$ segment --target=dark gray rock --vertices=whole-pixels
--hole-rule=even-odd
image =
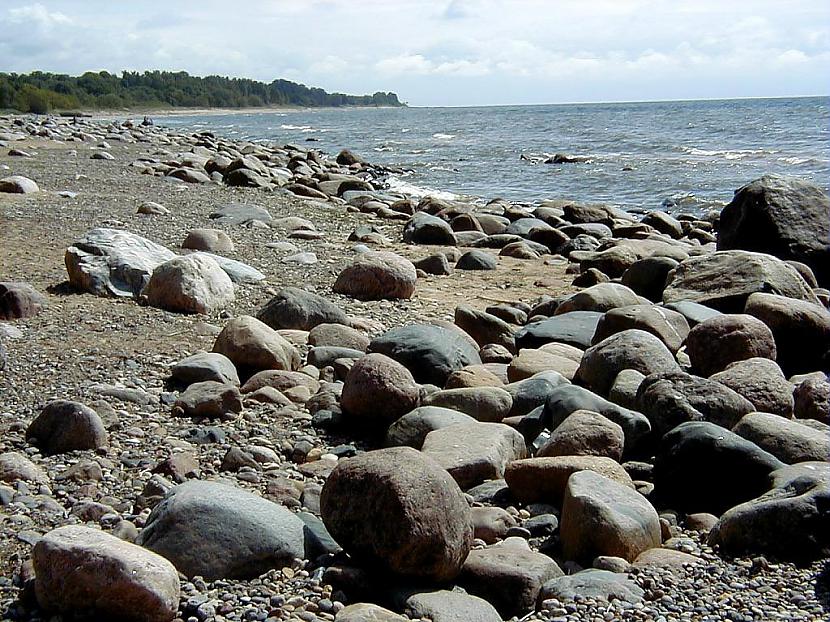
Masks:
[[[770,473],[786,465],[778,459],[755,444],[722,427],[708,422],[693,421],[679,425],[664,436],[660,442],[654,470],[655,492],[666,506],[687,513],[708,512],[718,515],[730,508],[761,495],[770,489]]]
[[[830,379],[825,375],[823,378],[813,377],[806,379],[798,385],[794,391],[794,414],[797,419],[811,419],[830,424]]]
[[[544,320],[530,323],[519,329],[515,334],[516,349],[530,348],[534,349],[548,343],[563,343],[584,349],[591,346],[592,339],[603,313],[591,311],[575,311],[554,316]]]
[[[457,325],[474,339],[479,346],[490,344],[497,344],[505,347],[510,351],[515,351],[514,329],[505,321],[487,312],[476,310],[466,305],[460,305],[455,309],[454,320]]]
[[[830,287],[830,198],[820,186],[808,181],[780,175],[766,175],[736,190],[733,200],[721,211],[717,242],[718,250],[739,249],[767,253],[783,259],[791,259],[805,263],[813,269],[820,285]]]
[[[95,411],[81,403],[64,400],[56,400],[48,403],[29,425],[26,431],[26,439],[40,448],[41,452],[46,455],[60,454],[76,450],[98,449],[107,445],[107,433],[101,419]]]
[[[317,294],[293,287],[281,289],[257,314],[258,319],[274,329],[291,329],[310,330],[316,326],[325,323],[351,325],[351,320],[343,310],[334,303]]]
[[[638,408],[648,419],[657,439],[684,422],[706,421],[731,429],[743,415],[755,410],[753,404],[733,390],[715,381],[677,371],[646,376],[637,391],[637,400]]]
[[[457,242],[456,237],[448,223],[441,218],[422,212],[418,212],[410,218],[404,226],[403,233],[403,241],[410,244],[441,245],[456,246]]]
[[[461,256],[455,266],[456,269],[465,270],[495,270],[497,266],[497,260],[493,255],[484,251],[474,249],[466,252]]]
[[[617,600],[635,604],[643,601],[645,593],[638,585],[624,574],[617,573],[606,570],[588,569],[575,574],[554,579],[545,583],[540,591],[537,606],[541,606],[544,600],[555,598],[560,601],[573,601],[585,598],[597,601],[606,602]]]
[[[675,311],[683,315],[686,319],[690,327],[693,327],[700,323],[720,314],[721,312],[696,302],[688,301],[677,301],[679,302],[665,303],[663,306],[668,309]]]
[[[433,324],[412,324],[393,329],[376,338],[370,343],[368,351],[384,354],[397,361],[409,369],[417,382],[443,386],[451,373],[466,366],[481,363],[475,342],[466,334],[455,328]]]
[[[681,262],[669,275],[669,281],[663,295],[663,302],[668,303],[688,300],[706,305],[727,313],[742,313],[748,297],[755,292],[773,293],[817,304],[817,299],[805,281],[791,265],[770,255],[738,250],[732,250],[692,257]]]
[[[271,569],[292,565],[297,558],[304,558],[304,523],[287,509],[243,490],[222,484],[194,480],[175,486],[152,512],[139,536],[138,544],[169,559],[179,571],[189,577],[199,575],[209,580],[253,578]]]
[[[407,446],[417,449],[421,449],[425,437],[432,431],[460,423],[472,423],[477,421],[469,415],[447,408],[435,406],[422,406],[407,413],[395,421],[388,429],[385,442],[386,446]]]

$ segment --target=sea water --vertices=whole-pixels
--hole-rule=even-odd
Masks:
[[[296,144],[334,154],[347,147],[371,162],[397,167],[406,172],[389,177],[390,187],[418,195],[430,193],[479,200],[502,198],[523,203],[554,198],[613,204],[633,211],[663,209],[675,213],[700,213],[729,201],[736,188],[767,173],[780,173],[812,180],[827,190],[830,183],[830,97],[724,100],[447,108],[357,108],[176,116],[159,119],[160,124],[191,131],[209,130],[225,137],[278,144]],[[584,157],[585,161],[558,164],[544,163],[553,154]]]

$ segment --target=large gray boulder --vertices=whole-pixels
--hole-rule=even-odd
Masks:
[[[289,329],[310,330],[320,324],[334,324],[351,325],[351,320],[339,306],[318,294],[293,287],[288,287],[279,291],[258,313],[255,317],[275,330],[282,329]]]
[[[539,594],[537,606],[541,606],[546,599],[556,599],[560,601],[570,601],[581,600],[586,598],[601,602],[624,601],[628,603],[635,604],[643,601],[645,592],[633,581],[626,574],[591,568],[578,572],[574,574],[553,579],[544,584]]]
[[[734,507],[726,511],[710,532],[709,542],[728,554],[739,555],[764,555],[776,559],[801,563],[807,563],[827,556],[830,551],[830,533],[826,527],[830,518],[830,467],[826,460],[819,462],[806,462],[782,468],[773,472],[770,477],[771,489],[763,495]]]
[[[132,622],[168,622],[174,618],[179,606],[180,590],[178,574],[175,567],[167,560],[159,555],[99,530],[77,525],[69,525],[50,531],[39,540],[31,553],[35,576],[35,594],[39,605],[44,611],[67,615],[92,613],[105,619],[117,619]]]
[[[569,477],[562,508],[562,516],[560,524],[560,536],[565,557],[585,563],[600,555],[620,557],[632,562],[641,552],[661,545],[660,521],[656,511],[644,496],[632,489],[592,471],[585,470],[573,474]]]
[[[417,382],[443,386],[451,373],[469,365],[481,364],[478,348],[470,337],[455,327],[432,324],[411,324],[390,330],[372,340],[368,348],[368,352],[378,352],[396,360],[409,369]]]
[[[646,376],[638,388],[636,399],[638,408],[648,419],[655,434],[658,439],[680,424],[691,421],[706,421],[728,428],[733,427],[743,415],[756,410],[753,404],[735,391],[715,381],[678,371]]]
[[[799,421],[764,412],[756,412],[744,416],[733,429],[735,433],[752,442],[782,461],[788,464],[812,461],[821,461],[830,459],[830,427],[822,430]]]
[[[718,382],[732,389],[750,401],[754,406],[756,410],[777,415],[788,418],[792,416],[794,403],[793,392],[794,387],[784,376],[781,370],[775,362],[765,358],[752,358],[732,363],[723,371],[710,376],[710,379]]]
[[[385,440],[386,446],[407,446],[417,449],[421,449],[425,438],[432,431],[460,423],[475,423],[476,419],[466,414],[447,408],[435,406],[421,406],[405,414],[394,422],[388,429]]]
[[[668,276],[668,284],[663,294],[663,302],[669,303],[687,300],[699,303],[727,313],[739,313],[743,310],[748,297],[757,292],[773,293],[818,304],[817,299],[808,285],[794,267],[771,255],[739,250],[731,250],[691,257],[681,262]]]
[[[612,309],[604,314],[592,339],[593,344],[597,344],[612,335],[630,329],[638,329],[655,335],[674,354],[680,349],[689,332],[689,325],[686,319],[681,313],[656,305],[634,305]]]
[[[767,253],[783,259],[791,259],[805,263],[813,269],[820,285],[830,288],[830,198],[822,188],[812,182],[782,175],[765,175],[736,190],[733,200],[721,211],[717,241],[717,250],[740,249]]]
[[[446,245],[455,246],[457,245],[456,237],[448,223],[440,218],[431,215],[424,212],[418,212],[410,218],[404,226],[403,233],[403,241],[410,244]]]
[[[600,283],[571,295],[561,302],[555,311],[556,315],[578,311],[600,312],[604,313],[614,308],[640,304],[641,300],[634,291],[621,284],[615,283]]]
[[[335,539],[356,561],[381,571],[388,571],[401,576],[440,582],[453,580],[459,573],[472,545],[473,525],[470,508],[458,485],[444,469],[422,453],[407,447],[396,447],[367,452],[339,462],[325,483],[320,500],[321,514],[326,527]]]
[[[631,329],[613,334],[585,351],[575,376],[576,379],[601,395],[607,395],[615,379],[620,372],[627,369],[633,369],[647,375],[654,373],[672,372],[680,369],[673,355],[659,338],[648,332],[636,329]]]
[[[220,483],[192,480],[176,486],[152,512],[139,536],[137,543],[169,559],[178,571],[189,577],[199,575],[209,580],[253,578],[271,569],[292,565],[295,559],[304,557],[304,523],[288,509],[246,491]]]
[[[80,289],[100,296],[137,297],[148,283],[153,272],[157,266],[176,257],[172,251],[138,235],[115,229],[97,228],[89,231],[65,251],[65,262],[71,285]]]
[[[530,323],[519,329],[515,334],[516,349],[529,348],[538,348],[549,343],[562,343],[584,349],[592,346],[592,338],[604,313],[596,311],[575,311],[567,313],[558,314],[550,318]]]
[[[660,443],[654,467],[655,492],[668,507],[689,513],[706,512],[718,515],[727,509],[760,495],[769,490],[769,474],[784,466],[783,462],[754,443],[724,428],[709,422],[693,421],[679,425],[663,437]]]
[[[147,285],[142,291],[149,305],[166,310],[185,313],[208,314],[232,304],[235,298],[233,283],[216,261],[204,255],[190,255],[181,257],[176,257],[157,266],[153,272]]]
[[[233,384],[238,386],[240,382],[237,371],[231,360],[221,354],[213,352],[198,352],[179,361],[170,368],[170,382],[175,385],[189,386],[191,384],[210,380],[214,381]]]

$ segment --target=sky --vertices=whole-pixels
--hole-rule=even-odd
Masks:
[[[39,2],[0,0],[0,72],[49,71],[77,75],[84,72],[160,69],[251,78],[268,82],[279,77],[332,91],[360,94],[392,90],[412,106],[447,106],[815,95],[830,94],[830,3],[826,0],[241,0],[134,0],[43,0]]]

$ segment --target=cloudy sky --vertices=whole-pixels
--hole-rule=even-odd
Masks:
[[[470,105],[830,94],[830,3],[826,0],[247,0],[144,0],[129,3],[122,0],[0,0],[0,72],[25,72],[39,70],[77,74],[87,70],[185,70],[194,75],[221,74],[270,81],[279,77],[342,92],[357,93],[392,90],[412,105]]]

